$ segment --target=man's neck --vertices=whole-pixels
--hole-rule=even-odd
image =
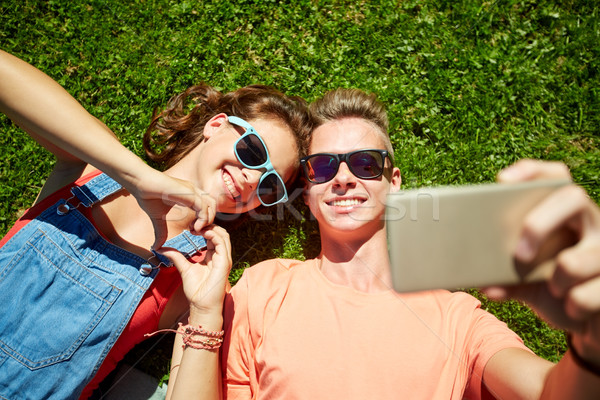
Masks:
[[[356,238],[352,239],[343,235],[322,236],[322,248],[320,256],[320,268],[325,277],[335,284],[351,287],[362,292],[378,292],[391,290],[392,286],[390,272],[385,229],[381,229],[368,238]]]

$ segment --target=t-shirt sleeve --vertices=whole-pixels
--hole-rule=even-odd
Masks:
[[[483,375],[485,367],[490,358],[499,351],[508,348],[520,348],[532,352],[524,344],[522,340],[516,333],[509,329],[507,325],[488,312],[480,308],[480,304],[477,300],[476,308],[473,311],[469,332],[467,337],[468,347],[468,356],[472,369],[469,381],[466,387],[464,395],[464,399],[484,399],[491,398],[483,386]]]
[[[224,398],[229,400],[248,399],[252,397],[250,382],[250,374],[253,369],[253,348],[249,332],[248,309],[248,292],[247,279],[244,275],[226,296],[224,310],[224,322],[225,336],[222,351],[221,361],[223,372],[223,388]]]

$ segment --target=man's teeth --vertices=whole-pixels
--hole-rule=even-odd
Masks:
[[[358,205],[362,202],[360,200],[356,199],[346,199],[342,200],[334,200],[332,203],[333,206],[347,207],[350,206]]]

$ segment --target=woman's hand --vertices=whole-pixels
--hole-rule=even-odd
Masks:
[[[553,276],[546,282],[508,287],[487,288],[484,292],[489,296],[496,299],[516,298],[526,302],[547,321],[555,326],[569,331],[576,351],[591,362],[600,365],[600,210],[581,187],[574,185],[569,185],[558,190],[549,196],[529,213],[524,222],[521,238],[514,255],[517,262],[533,266],[547,260],[554,260],[556,267]],[[527,160],[523,160],[501,172],[498,177],[499,182],[517,182],[540,179],[571,179],[570,174],[565,164]]]
[[[215,225],[211,225],[200,231],[207,241],[207,249],[205,257],[201,262],[195,263],[189,262],[180,252],[167,248],[163,248],[159,251],[169,258],[178,270],[182,278],[184,293],[190,304],[190,323],[195,323],[195,320],[202,320],[215,315],[221,316],[224,297],[229,288],[228,276],[232,266],[231,249],[229,236],[225,229]]]
[[[195,263],[190,262],[180,253],[173,249],[163,248],[159,251],[169,258],[178,270],[182,279],[184,293],[190,304],[189,324],[212,331],[222,331],[223,319],[222,314],[225,295],[229,287],[228,275],[232,265],[231,250],[229,236],[223,228],[212,224],[200,231],[207,241],[207,250],[204,258],[201,262]],[[219,366],[219,352],[215,351],[192,349],[185,350],[181,347],[183,343],[181,335],[177,335],[174,344],[167,398],[172,399],[178,398],[216,399],[221,398],[221,374]]]
[[[191,223],[188,228],[193,234],[199,234],[203,228],[213,223],[216,213],[216,200],[211,196],[197,188],[190,182],[171,177],[161,172],[152,170],[152,175],[125,187],[137,200],[140,206],[151,218],[155,233],[154,249],[159,249],[166,240],[168,235],[166,222],[170,219],[188,219],[188,209],[195,213]],[[185,208],[174,211],[176,205],[182,206]]]

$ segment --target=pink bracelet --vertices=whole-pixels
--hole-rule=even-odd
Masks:
[[[224,331],[208,331],[202,328],[201,326],[195,327],[191,325],[183,325],[179,322],[179,326],[176,332],[182,335],[183,343],[183,348],[190,347],[194,349],[206,349],[211,350],[218,349],[221,345],[223,341]],[[195,335],[206,337],[208,339],[194,339]]]
[[[174,332],[182,335],[183,344],[182,347],[184,349],[188,347],[195,349],[217,350],[222,345],[223,341],[224,331],[208,331],[200,326],[196,327],[189,324],[185,325],[179,323],[177,330],[167,329],[160,330],[149,334],[145,334],[144,336],[149,337],[159,333],[170,332]],[[206,339],[199,338],[195,338],[195,336],[200,336]]]

